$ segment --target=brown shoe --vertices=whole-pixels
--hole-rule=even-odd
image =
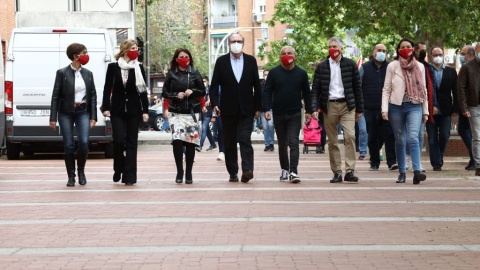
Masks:
[[[241,179],[241,182],[244,183],[248,183],[253,177],[253,172],[249,171],[245,171],[247,172],[243,172]]]
[[[476,168],[475,176],[480,176],[480,168]]]

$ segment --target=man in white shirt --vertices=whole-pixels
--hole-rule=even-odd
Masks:
[[[355,156],[355,121],[359,120],[363,112],[364,108],[360,77],[356,63],[352,60],[342,56],[343,47],[343,43],[341,39],[337,37],[331,37],[328,43],[329,49],[329,57],[318,65],[315,72],[312,89],[312,102],[313,118],[318,120],[318,108],[321,109],[324,115],[326,132],[328,139],[328,145],[331,169],[335,176],[329,181],[332,183],[338,183],[343,181],[350,182],[358,182],[358,177],[354,175],[356,159]],[[338,132],[337,128],[339,123],[341,123],[344,131],[345,149],[345,167],[346,175],[342,181],[341,154],[338,145]]]

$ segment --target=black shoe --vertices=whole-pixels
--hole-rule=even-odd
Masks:
[[[178,185],[179,184],[183,183],[183,171],[179,172],[178,171],[176,177],[175,181]]]
[[[78,170],[78,174],[79,182],[80,185],[86,185],[87,181],[83,170]]]
[[[129,183],[125,183],[125,186],[133,186],[134,184],[135,183],[127,182]]]
[[[237,174],[232,174],[234,175],[230,175],[229,182],[239,182],[239,178],[238,178]]]
[[[480,176],[480,168],[476,168],[475,176]]]
[[[269,151],[274,151],[274,146],[272,143],[269,147]]]
[[[114,172],[113,179],[114,182],[119,182],[121,179],[121,173],[117,172]]]
[[[339,183],[343,181],[342,179],[342,175],[337,173],[336,172],[333,178],[333,179],[330,180],[330,183]]]
[[[422,181],[426,180],[426,175],[421,173],[420,171],[414,171],[413,184],[417,185],[418,183],[419,185],[420,181]]]
[[[473,170],[477,169],[475,167],[475,162],[472,160],[470,160],[468,164],[465,168],[467,170]]]
[[[344,181],[349,182],[358,182],[359,178],[358,177],[354,175],[353,171],[352,171],[345,173]]]
[[[74,187],[75,185],[75,178],[74,176],[72,177],[69,176],[68,181],[66,185],[68,187]]]
[[[369,171],[378,171],[379,170],[379,166],[377,165],[371,165],[369,169]]]
[[[266,146],[265,146],[264,150],[265,152],[270,151],[270,145]]]
[[[253,172],[249,171],[245,171],[247,172],[243,172],[241,179],[241,182],[244,183],[248,183],[254,176],[253,177]]]
[[[201,152],[202,151],[202,147],[197,147],[194,149],[198,152]]]
[[[193,182],[193,180],[191,179],[186,179],[185,182],[185,184],[192,184]]]
[[[210,151],[215,149],[218,147],[216,145],[212,145],[205,151]]]
[[[389,170],[397,170],[398,168],[398,166],[395,162],[394,164],[392,164],[389,166]]]
[[[405,183],[406,179],[406,173],[400,173],[396,182],[397,183]]]
[[[442,171],[442,166],[438,165],[434,165],[436,166],[433,166],[433,171]]]

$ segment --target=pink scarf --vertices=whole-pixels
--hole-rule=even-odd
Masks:
[[[402,57],[399,57],[398,61],[399,61],[403,76],[404,76],[406,88],[407,98],[408,96],[409,101],[416,104],[425,102],[426,98],[424,89],[424,81],[422,73],[417,64],[417,62],[413,57],[410,62]]]

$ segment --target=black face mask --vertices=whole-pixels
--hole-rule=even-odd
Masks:
[[[417,60],[421,62],[424,62],[425,60],[426,55],[426,51],[420,51],[419,54],[419,56]]]

